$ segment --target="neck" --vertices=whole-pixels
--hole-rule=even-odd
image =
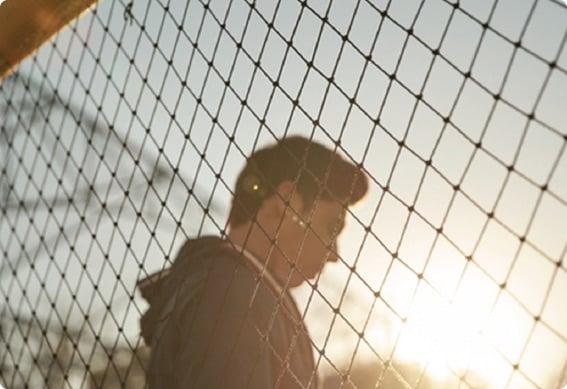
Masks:
[[[228,239],[233,243],[243,248],[258,258],[261,262],[265,263],[267,268],[270,272],[283,287],[288,280],[291,269],[288,262],[278,249],[271,243],[271,239],[267,235],[259,226],[254,223],[246,223],[246,224],[230,229],[227,235]],[[294,280],[299,275],[294,273],[288,285],[293,287],[296,286]]]

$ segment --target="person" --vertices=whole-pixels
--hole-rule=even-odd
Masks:
[[[308,281],[315,288],[314,281],[327,262],[338,261],[337,237],[344,227],[346,208],[364,197],[368,188],[368,180],[358,165],[349,162],[336,152],[308,138],[292,136],[281,139],[277,144],[256,151],[249,157],[237,180],[228,221],[228,232],[219,237],[209,236],[189,240],[183,245],[170,269],[147,277],[138,284],[144,298],[151,304],[141,320],[142,337],[152,350],[146,377],[151,388],[317,388],[317,374],[311,341],[297,306],[288,290]]]

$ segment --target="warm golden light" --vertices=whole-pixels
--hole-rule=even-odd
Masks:
[[[474,385],[487,385],[497,387],[505,384],[511,370],[511,365],[518,361],[508,359],[513,355],[518,355],[525,341],[522,329],[509,325],[515,314],[512,307],[505,298],[492,309],[492,300],[482,297],[482,282],[475,283],[463,283],[452,302],[447,296],[442,296],[425,284],[420,285],[417,290],[415,300],[406,322],[403,326],[394,358],[403,362],[422,365],[429,379],[437,381],[440,385],[452,377],[464,377],[467,383]]]

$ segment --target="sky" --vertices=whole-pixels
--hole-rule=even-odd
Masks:
[[[557,1],[541,0],[460,1],[456,8],[451,1],[256,1],[252,8],[245,0],[221,1],[135,1],[131,3],[103,0],[38,50],[0,84],[2,131],[11,146],[2,148],[6,169],[0,179],[14,188],[4,202],[28,200],[33,207],[7,207],[0,225],[3,296],[9,296],[4,313],[30,316],[33,310],[51,325],[76,322],[87,340],[95,331],[108,341],[138,343],[138,319],[146,306],[138,294],[130,301],[137,280],[164,266],[187,237],[218,233],[226,222],[231,191],[249,153],[285,135],[304,134],[333,148],[340,138],[340,153],[362,165],[372,181],[367,199],[353,207],[338,245],[342,261],[325,267],[316,292],[307,286],[293,290],[315,344],[328,350],[319,367],[322,374],[333,372],[331,365],[372,364],[388,359],[417,364],[437,383],[451,388],[462,374],[471,385],[539,387],[558,385],[567,357],[567,244],[567,119],[567,8]],[[60,103],[33,109],[32,102],[55,90]],[[48,212],[50,199],[74,196],[73,203]],[[420,379],[406,373],[410,387]],[[342,316],[335,315],[331,307],[340,305]],[[357,332],[363,330],[366,342],[360,342]],[[31,81],[31,93],[21,86]]]

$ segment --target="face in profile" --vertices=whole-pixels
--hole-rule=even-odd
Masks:
[[[305,224],[294,218],[296,214],[293,210],[287,209],[278,239],[279,246],[287,255],[290,261],[294,262],[299,271],[294,271],[290,283],[295,287],[307,279],[313,279],[320,273],[327,262],[337,262],[337,239],[344,226],[345,210],[341,204],[335,200],[321,199],[314,203],[312,207],[303,211],[299,217],[307,223]]]

